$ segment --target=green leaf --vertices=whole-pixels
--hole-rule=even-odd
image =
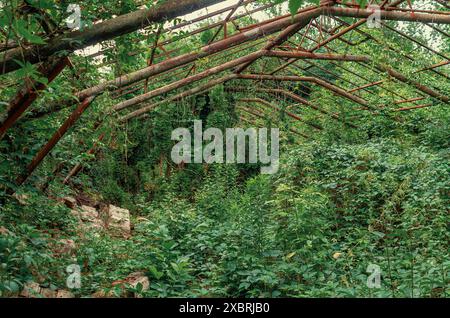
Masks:
[[[15,28],[18,34],[26,40],[31,43],[36,44],[45,44],[46,42],[40,37],[32,33],[28,30],[26,25],[24,21],[22,20],[18,20],[15,26]]]
[[[295,15],[300,7],[302,3],[303,0],[289,0],[289,10],[292,15]]]

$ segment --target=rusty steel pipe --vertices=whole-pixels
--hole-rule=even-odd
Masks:
[[[87,108],[95,98],[95,97],[90,97],[83,101],[79,105],[66,120],[54,134],[50,139],[40,150],[35,156],[31,162],[27,167],[25,173],[18,177],[16,181],[18,186],[22,185],[34,171],[42,161],[71,127],[72,127]]]

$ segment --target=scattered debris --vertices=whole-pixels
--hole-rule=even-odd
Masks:
[[[92,298],[104,298],[127,297],[133,297],[137,298],[141,296],[137,293],[127,291],[127,288],[138,289],[139,287],[140,292],[147,291],[150,287],[150,281],[144,272],[134,272],[130,274],[124,279],[116,281],[111,284],[111,289],[106,291],[104,290],[99,291],[91,295]],[[114,293],[119,290],[118,294]]]
[[[71,197],[65,197],[60,200],[68,207],[68,208],[73,209],[77,206],[77,202],[75,198]]]
[[[45,288],[40,286],[38,283],[34,282],[29,282],[25,284],[23,289],[19,296],[21,297],[28,298],[74,298],[74,295],[70,292],[69,291],[60,289],[61,290],[53,290],[49,288]]]
[[[20,194],[14,193],[12,196],[17,200],[20,205],[24,206],[28,204],[27,202],[29,198],[29,196],[25,194]]]
[[[70,239],[61,239],[57,241],[55,245],[56,245],[54,250],[55,254],[60,255],[73,255],[76,250],[77,247],[74,241]]]
[[[342,253],[340,252],[336,252],[333,254],[333,258],[337,260],[337,259],[341,257]]]
[[[0,235],[8,236],[12,234],[9,230],[2,226],[0,228]]]

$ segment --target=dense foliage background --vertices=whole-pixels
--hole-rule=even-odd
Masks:
[[[448,105],[429,98],[433,106],[404,112],[393,112],[398,95],[415,96],[416,90],[389,77],[384,85],[391,91],[375,86],[364,91],[364,98],[378,110],[369,111],[318,86],[294,84],[268,82],[254,85],[241,80],[219,86],[207,93],[161,106],[142,118],[119,125],[116,114],[108,115],[111,107],[119,101],[141,94],[141,90],[117,97],[111,92],[98,97],[91,108],[57,146],[24,186],[16,188],[14,180],[73,109],[67,108],[46,116],[32,117],[49,104],[84,88],[143,67],[150,53],[147,47],[155,41],[157,26],[143,34],[132,33],[102,46],[107,51],[100,62],[79,54],[71,56],[75,68],[68,68],[43,93],[26,116],[17,123],[0,142],[0,296],[9,296],[18,292],[27,281],[32,280],[55,289],[65,287],[67,265],[75,262],[82,266],[82,288],[74,291],[77,296],[88,296],[135,271],[145,271],[152,282],[149,291],[136,291],[148,297],[184,296],[193,297],[449,297],[448,221],[450,184],[449,119]],[[263,97],[283,109],[253,121],[260,126],[281,127],[281,170],[275,175],[260,175],[258,164],[203,164],[175,165],[170,159],[171,131],[178,127],[192,127],[192,119],[202,119],[205,127],[249,126],[240,120],[240,97]],[[387,63],[417,81],[450,95],[450,82],[434,73],[415,70],[440,62],[441,58],[384,28],[371,30],[361,26],[379,41],[368,41],[359,33],[350,33],[342,38],[359,46],[335,41],[332,47],[341,53],[370,55],[376,62]],[[65,206],[55,199],[80,195],[130,209],[134,226],[133,236],[127,240],[76,232],[76,223]],[[343,87],[379,80],[379,74],[358,63],[345,64],[346,70],[321,61],[314,68],[303,60],[288,75],[318,76]],[[45,42],[35,15],[18,15],[19,0],[3,5],[2,25],[8,25],[14,41]],[[136,10],[141,3],[126,1],[81,1],[86,23]],[[351,128],[309,108],[295,106],[286,98],[259,92],[254,88],[281,88],[297,93],[329,112],[336,113],[358,127]],[[450,54],[449,38],[439,32],[421,32],[425,26],[412,23],[400,26],[404,32],[446,54]],[[2,77],[1,101],[9,101],[24,78],[41,80],[34,67],[25,65],[19,72]],[[207,43],[213,34],[207,32],[166,46],[166,51],[180,47],[180,55]],[[46,10],[59,26],[63,25],[65,1],[32,1],[36,7]],[[76,258],[56,256],[53,251],[54,242],[61,238],[72,238],[78,246]],[[382,276],[381,288],[372,289],[367,286],[369,264],[379,265]],[[325,129],[318,131],[285,115],[285,109],[299,113],[306,122],[318,124]],[[83,162],[83,171],[66,185],[61,182],[75,163]],[[253,72],[276,68],[277,60],[268,58],[252,65]],[[212,66],[211,61],[207,58],[196,62],[197,72]],[[169,77],[157,83],[149,82],[149,90],[160,87],[174,79]],[[307,135],[308,139],[288,133],[291,127]],[[231,87],[247,86],[248,92],[230,92]],[[250,53],[254,48],[234,52],[234,58]],[[99,148],[95,155],[86,153],[96,142]],[[7,193],[10,188],[16,190],[16,197]],[[295,35],[293,41],[301,41],[302,35]],[[393,28],[400,27],[396,22],[388,22]],[[256,22],[246,17],[243,24]],[[255,109],[264,110],[264,106],[252,105]],[[106,137],[98,142],[100,133]],[[2,112],[8,103],[2,102]],[[130,56],[132,50],[140,53]]]

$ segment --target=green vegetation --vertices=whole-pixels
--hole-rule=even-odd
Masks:
[[[92,105],[45,159],[23,186],[16,186],[16,180],[36,154],[73,110],[74,105],[38,118],[32,117],[56,101],[71,97],[72,93],[144,67],[157,33],[157,25],[145,34],[131,33],[102,46],[107,52],[100,63],[116,62],[102,67],[90,57],[70,55],[75,68],[66,68],[42,93],[29,110],[0,141],[0,297],[16,296],[29,280],[51,289],[66,289],[67,265],[80,264],[82,272],[82,287],[71,291],[78,297],[87,297],[100,290],[112,291],[121,296],[120,288],[111,285],[133,272],[144,271],[150,281],[150,288],[143,291],[140,285],[130,291],[148,297],[449,297],[450,127],[449,105],[374,69],[377,63],[385,63],[413,80],[450,96],[449,68],[438,68],[447,78],[433,72],[416,70],[441,62],[442,58],[387,29],[360,28],[378,40],[367,40],[363,34],[351,31],[329,45],[340,54],[371,56],[371,63],[317,61],[299,60],[278,75],[319,77],[346,90],[384,79],[385,83],[353,93],[367,101],[369,109],[313,83],[233,80],[201,94],[162,104],[141,117],[122,123],[118,119],[129,111],[111,114],[111,108],[117,103],[144,93],[144,86],[133,92],[108,92],[97,97]],[[205,128],[249,127],[253,125],[240,120],[243,116],[252,120],[256,127],[280,127],[280,170],[274,175],[261,175],[259,164],[174,164],[170,158],[172,146],[171,131],[179,127],[192,128],[193,119],[201,119]],[[133,229],[130,239],[112,237],[108,233],[80,232],[77,221],[60,199],[67,196],[82,197],[95,203],[116,205],[130,210]],[[136,1],[126,0],[119,6],[116,1],[82,1],[88,20],[106,19],[138,9]],[[34,66],[24,64],[21,70],[1,77],[0,100],[8,101],[15,96],[18,85],[26,78],[45,83]],[[421,32],[425,25],[410,23],[403,31],[424,43],[438,43],[433,47],[444,55],[450,55],[449,38],[437,31]],[[41,29],[33,13],[24,25],[25,18],[13,18],[17,23],[10,27],[14,40],[33,44],[46,40],[34,34]],[[210,42],[214,29],[164,46],[166,51],[179,49],[177,55],[195,50]],[[280,94],[261,92],[258,88],[287,90],[352,124],[354,128]],[[189,63],[178,75],[175,70],[149,81],[147,91],[153,90],[185,77],[191,67]],[[248,73],[262,73],[280,66],[276,58],[264,57],[253,63]],[[370,264],[380,266],[382,287],[370,289],[367,285]],[[75,254],[65,256],[54,251],[60,239],[72,239],[77,245]],[[213,57],[206,57],[195,62],[194,74],[223,63]],[[53,17],[58,25],[62,24],[61,6],[45,1],[38,2]],[[277,112],[263,105],[243,103],[240,98],[261,97],[282,109]],[[265,45],[265,40],[255,47],[236,50],[226,61],[246,55]],[[76,163],[82,163],[83,170],[64,185],[63,180]],[[309,48],[315,44],[298,33],[290,39]],[[251,117],[241,110],[243,106],[264,113],[263,118]],[[401,107],[428,103],[432,106],[404,111],[393,111]],[[398,105],[397,100],[423,96],[422,101]],[[168,58],[161,49],[157,49],[156,64]],[[184,34],[160,34],[159,42]],[[247,16],[239,20],[242,26],[257,22]],[[320,39],[320,31],[311,28],[309,36]],[[5,113],[9,102],[0,102],[0,115]],[[300,115],[303,122],[293,120],[286,111]],[[18,11],[12,5],[2,9],[12,15]],[[291,128],[310,137],[305,138],[289,132]],[[399,23],[391,20],[387,25],[397,29]],[[441,25],[441,29],[448,33],[450,25]],[[328,53],[327,49],[321,48],[315,53]],[[307,124],[321,125],[321,131]],[[434,10],[444,10],[436,2]],[[188,88],[206,83],[209,78]],[[130,58],[130,51],[140,52]],[[350,24],[355,20],[341,18]],[[228,32],[237,32],[231,25]],[[7,38],[1,33],[1,43]],[[244,91],[232,90],[244,86]],[[94,146],[95,152],[86,154]]]

